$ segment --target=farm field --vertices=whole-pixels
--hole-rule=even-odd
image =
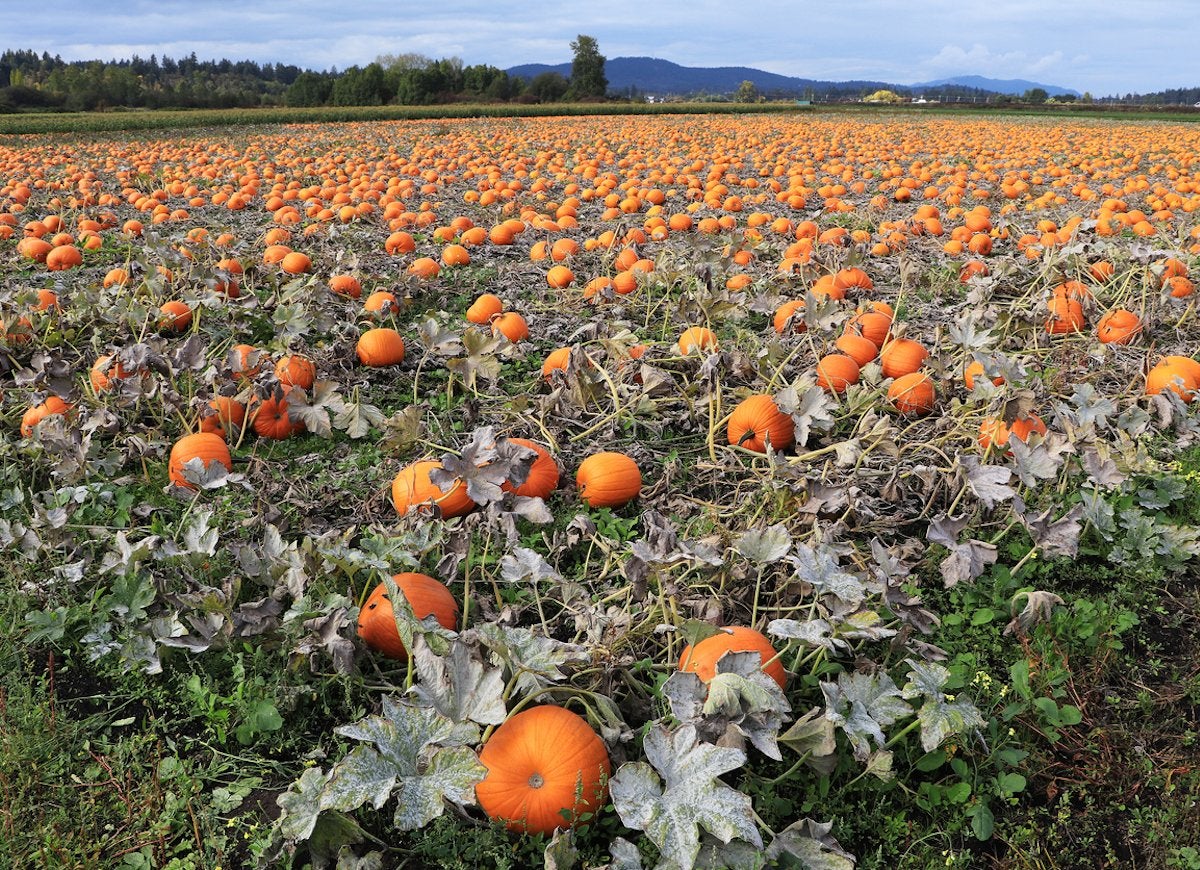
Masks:
[[[271,867],[1200,867],[1200,583],[1199,363],[1200,126],[1165,122],[810,114],[442,119],[0,137],[0,866],[156,868]]]

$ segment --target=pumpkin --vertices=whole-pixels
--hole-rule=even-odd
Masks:
[[[464,266],[470,264],[470,255],[466,248],[458,244],[449,244],[444,247],[441,254],[441,260],[447,266]]]
[[[384,316],[398,310],[399,304],[396,296],[388,291],[375,291],[368,296],[364,303],[364,310],[369,313]]]
[[[416,276],[420,278],[428,279],[437,277],[441,271],[437,261],[430,257],[420,257],[413,261],[408,268],[408,274]]]
[[[405,357],[405,345],[403,339],[395,329],[385,327],[369,329],[360,336],[355,349],[361,364],[371,367],[381,367],[402,363]]]
[[[863,290],[872,289],[874,285],[872,279],[861,269],[857,267],[851,267],[840,270],[833,277],[834,285],[843,290],[858,289]]]
[[[458,626],[459,609],[457,601],[444,584],[425,574],[408,572],[394,575],[392,579],[407,601],[415,617],[420,621],[432,614],[443,628],[454,630]],[[409,655],[398,633],[392,603],[389,598],[386,584],[380,583],[370,594],[359,613],[357,632],[368,647],[389,657],[405,661]]]
[[[1089,268],[1089,273],[1093,280],[1099,283],[1105,283],[1112,279],[1115,274],[1115,267],[1111,262],[1102,260],[1092,264]]]
[[[730,444],[761,453],[765,452],[768,437],[773,450],[785,449],[794,443],[794,424],[791,416],[783,413],[769,394],[756,394],[745,399],[736,406],[729,419],[727,435]]]
[[[547,282],[550,287],[556,289],[562,289],[571,285],[574,281],[575,277],[573,273],[568,267],[561,265],[556,265],[549,270],[546,277]]]
[[[299,355],[292,354],[281,358],[275,366],[275,373],[280,383],[286,386],[297,386],[306,390],[311,389],[315,380],[315,367],[311,360]]]
[[[161,317],[158,325],[160,330],[179,333],[183,331],[191,324],[193,317],[192,309],[185,303],[179,300],[171,300],[166,302],[160,307]]]
[[[865,337],[851,332],[847,332],[838,338],[834,343],[837,350],[853,359],[861,368],[877,358],[879,351],[878,347],[871,341]]]
[[[1032,413],[1024,417],[1015,419],[1011,425],[1006,424],[1001,418],[987,418],[980,424],[978,440],[981,450],[986,451],[993,445],[1000,448],[1006,447],[1011,436],[1023,442],[1027,442],[1030,435],[1036,432],[1044,436],[1048,431],[1046,424],[1038,415]]]
[[[284,440],[305,430],[304,422],[294,421],[289,417],[287,394],[292,387],[283,387],[279,393],[268,398],[261,403],[254,413],[252,423],[254,430],[259,436],[275,440]]]
[[[227,355],[229,364],[235,379],[240,380],[251,380],[261,372],[266,353],[248,344],[239,344],[232,346]]]
[[[246,412],[245,404],[230,396],[218,396],[208,402],[208,407],[212,409],[217,413],[202,417],[200,421],[200,431],[205,432],[211,432],[223,437],[227,434],[226,427],[232,424],[240,427],[244,423]]]
[[[360,281],[355,276],[346,274],[332,276],[329,280],[329,288],[333,293],[355,299],[360,298],[362,290]]]
[[[54,247],[48,254],[45,262],[50,271],[61,271],[81,266],[83,262],[82,250],[72,244],[68,243]]]
[[[841,300],[845,298],[846,292],[845,288],[838,286],[833,275],[827,274],[821,276],[813,285],[810,292],[816,297],[820,299],[832,299]]]
[[[586,458],[577,469],[576,481],[581,499],[591,507],[618,507],[626,504],[639,495],[642,483],[640,470],[632,457],[616,452],[600,452]]]
[[[526,321],[520,313],[510,311],[495,316],[491,321],[492,335],[502,335],[513,343],[529,338],[530,332]]]
[[[20,428],[21,434],[25,437],[30,437],[33,433],[34,427],[45,418],[49,416],[68,414],[73,406],[65,402],[56,395],[51,395],[43,402],[35,406],[31,406],[23,415]]]
[[[1045,324],[1046,332],[1052,334],[1065,334],[1081,331],[1085,321],[1082,305],[1078,300],[1067,295],[1059,295],[1052,298],[1049,303],[1049,315]]]
[[[895,379],[888,389],[887,397],[902,414],[924,415],[932,411],[936,397],[933,380],[929,375],[921,372],[914,372]]]
[[[1167,356],[1148,372],[1145,390],[1147,395],[1157,395],[1165,389],[1169,389],[1175,392],[1186,402],[1191,402],[1200,388],[1200,364],[1188,357]]]
[[[543,378],[550,382],[553,371],[566,370],[568,365],[570,353],[572,349],[570,346],[557,349],[548,354],[541,369]]]
[[[469,322],[480,325],[489,323],[494,316],[501,313],[503,309],[503,304],[499,297],[490,293],[484,293],[475,300],[466,312],[466,318]]]
[[[858,382],[860,371],[858,363],[850,356],[843,354],[829,354],[819,359],[816,366],[817,384],[824,390],[839,394],[844,392],[848,386]]]
[[[293,275],[306,274],[311,272],[313,265],[309,256],[300,252],[290,252],[283,257],[279,264],[281,269],[284,273]]]
[[[793,333],[801,333],[806,331],[807,327],[802,313],[806,303],[803,299],[786,301],[776,309],[773,320],[773,325],[776,332],[782,335],[790,324]]]
[[[718,347],[717,337],[713,331],[705,327],[690,327],[681,334],[678,340],[678,349],[680,354],[685,356],[695,352],[703,352],[716,351]]]
[[[1172,298],[1186,298],[1192,295],[1195,291],[1195,285],[1187,276],[1177,275],[1167,279],[1164,286],[1167,290]]]
[[[720,632],[683,649],[679,665],[679,670],[695,672],[706,684],[716,676],[716,664],[726,652],[759,652],[764,672],[783,689],[786,685],[787,675],[782,663],[776,656],[776,651],[768,639],[760,632],[752,628],[741,626],[724,627]]]
[[[985,375],[985,367],[980,361],[973,361],[968,364],[964,370],[963,376],[964,384],[968,390],[973,390],[976,378]],[[1004,385],[1005,381],[1004,376],[997,376],[992,379],[992,383],[996,386]]]
[[[487,769],[486,777],[475,787],[478,803],[491,820],[503,822],[511,831],[549,835],[557,828],[573,826],[581,816],[593,814],[604,805],[611,766],[605,745],[585,719],[564,708],[547,704],[525,709],[509,718],[495,730],[480,752],[480,761]]]
[[[521,438],[508,438],[509,443],[532,449],[537,455],[530,468],[529,473],[524,482],[515,489],[507,482],[501,486],[506,491],[512,491],[518,496],[546,498],[557,488],[560,474],[557,463],[547,449],[530,440]]]
[[[449,491],[444,491],[430,480],[429,472],[442,467],[440,462],[435,460],[423,460],[411,464],[402,469],[395,477],[392,484],[392,497],[395,508],[401,516],[415,508],[425,510],[431,505],[436,505],[444,518],[462,516],[472,511],[477,505],[467,494],[465,483],[460,480],[455,482]]]
[[[199,458],[203,463],[205,471],[215,462],[219,462],[228,470],[232,470],[231,456],[225,440],[217,434],[206,432],[201,432],[185,436],[177,441],[173,446],[169,456],[168,467],[169,480],[175,485],[186,488],[196,488],[184,478],[183,469],[186,464],[193,459]]]
[[[929,355],[928,350],[919,342],[909,339],[896,339],[889,342],[881,349],[880,360],[884,377],[895,378],[915,372],[920,368]]]
[[[112,355],[102,355],[96,361],[89,372],[89,379],[93,389],[96,394],[106,391],[112,387],[112,382],[127,377],[129,373],[119,362],[113,362]]]
[[[879,310],[873,310],[858,313],[851,318],[847,325],[847,332],[857,333],[875,344],[877,348],[882,348],[887,341],[892,325],[893,319],[891,315]]]
[[[1118,308],[1106,312],[1100,319],[1097,329],[1097,335],[1101,343],[1112,343],[1126,345],[1134,341],[1142,330],[1142,323],[1140,318],[1134,313],[1122,308]]]

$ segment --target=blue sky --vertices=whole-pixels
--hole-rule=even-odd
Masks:
[[[1196,64],[1197,4],[1180,0],[989,0],[933,0],[904,3],[887,0],[731,3],[726,0],[659,0],[655,3],[608,0],[596,4],[463,2],[404,4],[399,2],[306,0],[267,4],[210,0],[124,0],[118,4],[57,0],[51,14],[4,15],[2,46],[47,51],[68,60],[158,55],[279,61],[317,69],[367,64],[381,54],[411,52],[507,67],[526,62],[558,63],[570,59],[569,43],[580,32],[596,37],[605,56],[657,56],[688,66],[749,66],[787,75],[833,80],[861,78],[907,83],[963,74],[1029,79],[1104,95],[1200,85],[1200,64]]]

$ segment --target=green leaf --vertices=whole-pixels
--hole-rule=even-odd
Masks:
[[[981,841],[985,841],[991,838],[994,830],[994,816],[987,803],[980,803],[971,809],[971,829],[976,838]]]
[[[960,781],[951,786],[946,789],[946,799],[952,803],[960,804],[966,802],[970,797],[972,789],[970,783],[965,781]]]
[[[867,674],[841,672],[836,683],[820,682],[827,704],[826,717],[845,732],[850,741],[856,758],[864,763],[870,753],[869,740],[873,740],[881,748],[886,741],[882,729],[898,720],[913,715],[913,709],[901,697],[901,691],[886,673]]]
[[[305,840],[311,835],[321,811],[320,801],[329,776],[319,768],[308,768],[288,791],[278,796],[276,801],[282,812],[276,823],[276,828],[285,839],[293,841]]]
[[[971,625],[976,626],[985,625],[996,619],[996,612],[989,608],[984,607],[976,610],[973,614],[971,620]]]
[[[931,772],[939,768],[945,763],[947,756],[945,752],[940,750],[936,750],[927,753],[918,760],[915,766],[918,771],[925,772]]]
[[[1058,706],[1052,698],[1040,697],[1033,700],[1033,704],[1043,715],[1050,724],[1057,725],[1061,724]]]
[[[1082,713],[1077,707],[1070,705],[1065,705],[1059,708],[1059,723],[1065,726],[1073,726],[1082,723]]]
[[[1000,790],[1008,794],[1015,794],[1021,792],[1026,788],[1027,780],[1023,775],[1013,772],[1003,774],[997,778],[997,783]]]
[[[643,831],[658,848],[664,860],[685,867],[693,866],[700,849],[700,830],[706,830],[726,844],[736,837],[761,848],[762,840],[754,820],[750,798],[723,783],[718,777],[742,766],[747,758],[741,750],[700,743],[695,726],[684,725],[672,733],[658,725],[645,736],[644,747],[649,762],[628,762],[622,765],[610,782],[610,792],[614,805],[625,826]]]
[[[31,644],[42,641],[59,642],[64,636],[67,625],[68,607],[60,606],[52,610],[27,612],[24,617],[25,623],[29,628],[29,632],[26,636],[26,642]]]

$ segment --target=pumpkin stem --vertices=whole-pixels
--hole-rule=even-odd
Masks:
[[[544,786],[545,781],[541,773],[536,773],[531,774],[528,780],[529,786],[534,789],[539,789]]]
[[[749,429],[740,437],[737,443],[739,447],[743,446],[746,442],[754,439],[757,433],[753,429]]]

